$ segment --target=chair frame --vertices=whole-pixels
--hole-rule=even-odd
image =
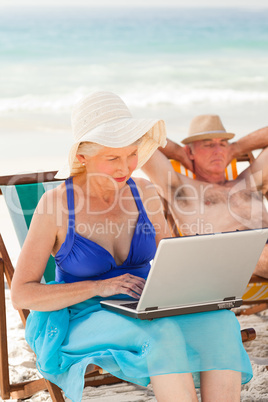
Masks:
[[[10,384],[8,353],[6,315],[5,292],[5,278],[10,289],[14,272],[14,268],[5,245],[3,238],[0,233],[0,385],[1,397],[3,400],[12,398],[15,399],[26,399],[38,392],[46,390],[50,393],[51,398],[53,402],[64,402],[64,400],[61,389],[57,386],[44,378],[14,384]],[[17,184],[28,184],[41,182],[56,181],[54,178],[56,171],[51,171],[47,172],[42,172],[19,175],[4,176],[0,177],[0,185]],[[123,381],[105,372],[99,366],[94,366],[92,370],[85,375],[85,386],[95,386],[113,384]],[[256,336],[255,330],[251,328],[241,330],[242,342],[254,340]],[[29,310],[18,310],[22,322],[25,327]],[[2,194],[0,188],[0,195]]]

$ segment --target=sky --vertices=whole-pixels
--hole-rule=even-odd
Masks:
[[[146,7],[233,7],[268,8],[268,0],[194,0],[37,0],[1,0],[0,7],[4,7],[45,6],[79,6],[100,7],[104,6],[115,7],[127,7],[131,6]]]

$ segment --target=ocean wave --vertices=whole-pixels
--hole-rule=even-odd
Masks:
[[[199,89],[166,90],[138,91],[139,90],[124,92],[120,91],[116,91],[130,107],[145,107],[167,105],[179,107],[188,106],[203,102],[208,103],[233,103],[240,104],[252,102],[264,102],[268,101],[268,92],[252,91],[242,91],[231,89]],[[0,98],[0,112],[40,111],[61,112],[69,111],[78,100],[85,95],[92,92],[92,87],[89,91],[87,88],[81,88],[69,94],[63,95],[53,95],[41,96],[29,94],[21,97],[5,98]]]
[[[135,106],[148,106],[153,105],[168,104],[176,106],[186,106],[201,102],[212,103],[223,102],[240,103],[251,102],[268,101],[268,92],[261,92],[241,91],[229,89],[224,90],[220,89],[192,89],[188,91],[184,90],[172,91],[168,92],[164,91],[160,91],[143,96],[143,94],[137,93],[126,94],[124,98],[128,104]]]
[[[86,92],[77,91],[71,94],[58,96],[53,95],[51,96],[39,96],[30,94],[18,97],[8,98],[0,98],[0,112],[40,111],[47,111],[58,112],[70,110],[74,103],[80,99]]]

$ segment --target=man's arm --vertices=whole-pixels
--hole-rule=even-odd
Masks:
[[[261,149],[268,147],[268,127],[264,127],[264,128],[259,129],[243,137],[236,142],[231,143],[230,146],[230,161],[235,158],[239,156],[247,153],[254,150]]]
[[[152,156],[146,164],[142,166],[142,169],[157,188],[158,193],[164,198],[168,200],[170,193],[171,189],[179,187],[182,183],[179,174],[175,172],[170,162],[165,155],[158,150],[156,150]]]
[[[237,141],[230,144],[229,151],[229,163],[233,159],[245,154],[251,151],[268,147],[268,127],[264,127],[253,132],[241,138]],[[168,159],[173,159],[178,161],[182,163],[184,167],[193,171],[193,165],[186,152],[185,147],[180,146],[179,144],[167,138],[167,144],[165,148],[158,147],[159,149]]]
[[[263,277],[268,279],[268,244],[266,244],[255,269],[253,273],[256,275]]]
[[[258,189],[261,190],[264,195],[268,192],[268,148],[267,146],[260,154],[249,167],[242,172],[239,176],[240,179],[247,179],[251,180],[251,178],[254,178],[253,182]]]
[[[169,139],[167,139],[167,144],[165,148],[159,147],[159,150],[169,159],[173,159],[180,162],[184,167],[192,171],[193,171],[193,165],[186,152],[184,147],[183,147]]]
[[[246,153],[252,151],[256,149],[263,149],[263,150],[254,162],[238,177],[245,178],[253,175],[256,186],[265,194],[268,189],[268,127],[264,127],[251,133],[240,139],[237,142],[230,144],[230,160]]]

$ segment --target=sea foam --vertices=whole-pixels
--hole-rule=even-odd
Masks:
[[[186,106],[190,107],[195,104],[204,102],[208,104],[221,103],[228,103],[241,104],[251,102],[268,102],[268,92],[254,91],[246,91],[230,89],[212,89],[206,88],[188,89],[181,89],[181,90],[161,88],[154,90],[149,88],[143,92],[139,91],[126,91],[119,94],[129,106],[142,107],[168,105],[181,107]],[[41,111],[62,112],[69,111],[75,102],[88,93],[92,92],[92,88],[80,88],[73,92],[63,95],[53,95],[39,96],[30,94],[18,97],[8,98],[0,98],[0,112]]]

